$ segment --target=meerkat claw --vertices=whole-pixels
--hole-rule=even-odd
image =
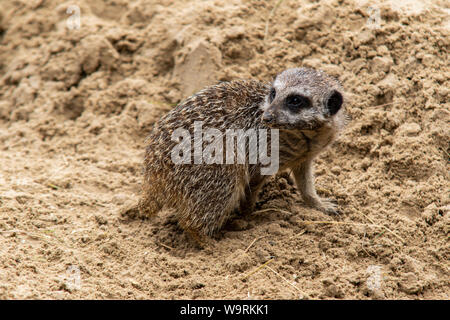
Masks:
[[[320,209],[321,211],[330,215],[335,215],[339,216],[340,214],[336,200],[327,198],[328,199],[322,199],[321,202]]]

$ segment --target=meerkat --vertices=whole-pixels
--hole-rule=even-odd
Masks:
[[[317,155],[332,143],[344,126],[345,120],[343,89],[339,81],[321,71],[305,68],[287,69],[278,75],[271,84],[252,80],[239,80],[217,84],[204,89],[185,100],[158,121],[147,139],[148,143],[145,151],[143,193],[138,206],[139,215],[148,217],[165,208],[174,210],[179,225],[195,238],[207,238],[217,233],[235,210],[250,212],[254,209],[259,189],[270,176],[261,174],[261,163],[251,164],[247,162],[239,164],[214,163],[210,164],[176,164],[172,161],[171,154],[177,142],[172,139],[173,132],[178,128],[185,128],[192,132],[195,121],[201,121],[205,127],[215,128],[224,132],[229,128],[254,129],[278,129],[279,153],[279,171],[291,170],[297,186],[306,204],[327,213],[337,213],[337,206],[330,200],[321,198],[317,195],[314,183],[313,162]]]

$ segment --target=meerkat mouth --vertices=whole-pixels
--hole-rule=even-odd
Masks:
[[[299,126],[299,123],[293,124],[283,124],[271,122],[263,122],[264,125],[271,129],[287,130],[291,131],[295,130],[297,131],[308,132],[313,133],[321,128],[321,125],[317,123],[310,123],[300,124]]]
[[[303,135],[305,139],[310,140],[314,138],[317,134],[317,131],[311,130],[302,130],[300,131],[302,135]]]

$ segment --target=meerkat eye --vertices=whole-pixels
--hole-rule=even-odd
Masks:
[[[269,96],[269,102],[272,102],[274,99],[276,95],[276,92],[274,88],[271,88]]]
[[[300,109],[307,108],[311,106],[311,102],[307,97],[299,95],[291,95],[286,98],[286,104],[287,108],[294,112],[298,112]]]
[[[343,98],[341,94],[337,91],[333,91],[333,92],[330,96],[327,101],[327,108],[331,116],[337,113],[340,109],[343,103]]]

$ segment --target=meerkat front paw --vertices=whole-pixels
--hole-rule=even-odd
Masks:
[[[323,199],[318,197],[316,198],[310,199],[306,199],[306,203],[312,207],[313,207],[327,214],[332,215],[340,215],[340,213],[338,209],[338,206],[335,200],[329,198],[325,198]]]
[[[325,199],[320,199],[320,204],[318,208],[318,209],[327,214],[332,215],[340,215],[340,212],[337,205],[336,200],[327,198]]]

